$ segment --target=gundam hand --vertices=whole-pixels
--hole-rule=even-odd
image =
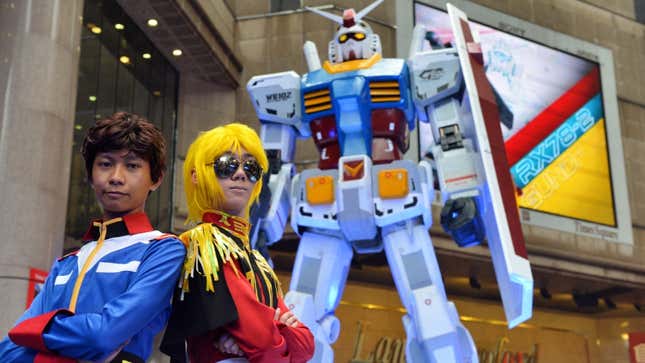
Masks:
[[[260,227],[260,233],[265,239],[265,244],[270,245],[276,242],[282,238],[287,220],[290,210],[290,195],[291,179],[294,171],[294,167],[292,163],[283,163],[276,172],[270,175],[268,185],[271,195],[270,204],[267,213],[262,219]]]
[[[441,224],[445,231],[451,235],[451,236],[460,247],[469,247],[477,245],[483,241],[485,234],[485,230],[481,215],[474,197],[461,197],[463,198],[448,199],[444,205],[441,212]]]
[[[269,172],[263,175],[263,187],[257,202],[250,211],[250,219],[253,227],[250,235],[251,244],[252,248],[258,250],[270,262],[268,246],[278,241],[282,238],[288,215],[290,211],[290,193],[291,179],[293,172],[293,163],[281,162],[280,150],[266,150],[267,156],[269,160]]]
[[[270,173],[265,173],[262,178],[263,185],[260,194],[256,203],[251,207],[250,211],[249,220],[251,224],[250,241],[251,239],[251,247],[261,252],[261,253],[269,262],[270,258],[268,252],[265,233],[260,227],[262,224],[263,219],[268,213],[271,203],[271,191],[269,187]],[[271,160],[270,155],[268,160]]]

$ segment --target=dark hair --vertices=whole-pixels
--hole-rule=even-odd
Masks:
[[[83,142],[81,152],[84,157],[88,180],[92,180],[92,168],[97,153],[121,150],[128,150],[147,161],[150,165],[151,180],[156,183],[166,169],[166,145],[162,132],[145,118],[135,114],[126,112],[117,112],[111,116],[98,120],[88,131]]]

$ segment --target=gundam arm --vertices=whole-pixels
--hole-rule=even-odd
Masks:
[[[477,34],[470,28],[466,14],[448,3],[447,8],[455,37],[455,47],[458,51],[470,104],[474,130],[473,134],[477,141],[481,168],[485,173],[480,174],[487,181],[483,184],[482,193],[483,207],[481,213],[485,222],[486,235],[508,324],[511,328],[531,317],[533,294],[533,280],[523,235],[515,193],[504,150],[504,145],[497,107],[493,107],[495,100],[494,93],[486,79],[482,53]]]
[[[472,142],[473,132],[467,99],[457,51],[451,48],[423,50],[422,44],[425,40],[425,30],[422,25],[417,25],[414,30],[408,65],[410,72],[412,94],[420,122],[430,122],[435,143],[425,155],[431,155],[444,205],[441,214],[441,223],[444,228],[460,246],[465,247],[478,244],[484,239],[484,229],[481,217],[479,199],[483,185],[478,164],[478,156]]]
[[[292,176],[295,170],[293,162],[293,148],[295,144],[295,131],[289,126],[279,124],[267,123],[263,123],[261,131],[261,136],[265,150],[270,161],[270,174],[268,184],[271,194],[271,199],[267,213],[262,219],[259,232],[263,234],[264,242],[268,245],[275,243],[282,238],[290,208],[289,196]],[[283,141],[274,141],[276,138]],[[281,145],[276,145],[276,143],[281,143]]]
[[[421,121],[431,122],[435,143],[432,148],[439,184],[445,204],[442,213],[442,225],[461,246],[476,244],[487,238],[505,312],[510,328],[531,317],[533,280],[522,234],[517,207],[512,190],[506,187],[509,183],[501,183],[509,178],[503,154],[494,153],[491,144],[494,140],[497,150],[504,147],[500,129],[495,131],[493,126],[499,124],[497,109],[489,107],[486,114],[482,111],[482,96],[489,104],[494,97],[489,84],[485,82],[482,54],[475,34],[469,30],[466,15],[449,4],[448,8],[455,37],[455,48],[425,51],[420,51],[425,29],[415,28],[413,45],[409,62],[416,107]],[[475,80],[475,71],[479,76],[479,85]]]
[[[258,222],[260,231],[252,238],[252,244],[254,248],[275,243],[282,238],[290,209],[290,197],[291,179],[295,170],[293,162],[296,140],[297,136],[307,136],[308,130],[304,129],[301,122],[300,91],[300,76],[293,71],[251,77],[247,85],[247,89],[258,116],[262,124],[261,131],[261,138],[270,163],[268,181],[268,186],[271,195],[268,210],[263,214]]]

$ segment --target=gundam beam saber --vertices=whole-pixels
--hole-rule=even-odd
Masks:
[[[465,84],[469,98],[475,128],[476,142],[481,156],[488,194],[492,203],[483,211],[483,218],[488,237],[488,242],[491,253],[508,323],[511,328],[530,318],[532,309],[533,280],[523,237],[515,194],[515,188],[509,171],[499,119],[499,115],[494,95],[485,75],[481,50],[475,32],[471,32],[466,15],[451,4],[447,4],[455,38],[455,45],[458,52]],[[494,223],[494,221],[505,221],[508,223]]]

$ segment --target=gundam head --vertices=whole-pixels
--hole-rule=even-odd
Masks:
[[[347,61],[358,59],[368,59],[376,53],[381,53],[381,44],[379,36],[373,32],[370,26],[361,20],[364,16],[381,3],[384,0],[378,0],[373,3],[358,13],[353,9],[348,9],[344,11],[342,17],[313,8],[306,7],[307,9],[340,24],[333,40],[329,42],[328,56],[331,63],[341,63]]]
[[[354,9],[349,9],[344,11],[343,16],[343,25],[339,27],[334,39],[329,43],[329,58],[332,63],[340,63],[346,61],[357,59],[366,59],[370,57],[375,53],[381,53],[381,46],[379,36],[374,34],[368,24],[360,20],[356,23],[357,17]]]

